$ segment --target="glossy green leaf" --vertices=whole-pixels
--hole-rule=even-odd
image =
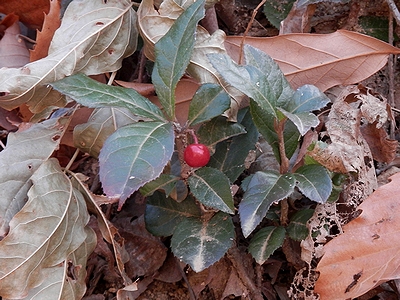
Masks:
[[[200,210],[194,199],[190,197],[179,203],[160,192],[156,192],[151,196],[147,197],[145,216],[146,227],[148,231],[157,236],[171,236],[179,223],[191,217],[200,217]]]
[[[285,228],[280,226],[277,227],[273,226],[269,226],[263,228],[257,232],[251,240],[249,245],[248,250],[252,255],[256,262],[261,265],[273,254],[275,250],[282,246],[283,242],[285,238],[286,232]]]
[[[299,241],[306,239],[309,233],[309,230],[306,225],[308,220],[313,216],[314,210],[312,209],[304,209],[295,213],[290,220],[290,221],[287,227],[287,231],[289,236],[294,240]]]
[[[332,189],[332,182],[329,175],[327,171],[323,166],[319,165],[305,165],[296,170],[297,171],[293,174],[295,177],[297,182],[297,186],[302,193],[311,200],[320,203],[325,203],[329,197],[331,193]]]
[[[235,236],[233,223],[230,216],[220,211],[210,219],[200,218],[187,218],[178,225],[173,235],[171,242],[171,247],[174,255],[184,262],[190,265],[195,272],[199,272],[205,269],[221,259],[232,245]]]
[[[314,127],[318,126],[319,122],[319,120],[317,116],[310,112],[288,113],[290,112],[285,111],[282,109],[279,110],[290,120],[295,124],[299,132],[302,136],[306,134],[312,127]]]
[[[230,97],[224,90],[220,85],[208,83],[204,84],[197,90],[190,103],[188,119],[189,121],[189,127],[209,120],[221,114],[230,107],[231,102]]]
[[[280,161],[278,138],[276,133],[274,129],[274,120],[270,118],[270,116],[252,101],[250,103],[250,110],[253,117],[253,120],[258,129],[261,134],[271,146],[278,161]],[[301,136],[297,128],[294,123],[289,120],[285,123],[284,135],[286,156],[290,159],[297,149],[299,140]]]
[[[243,126],[238,123],[230,122],[224,117],[220,116],[215,118],[208,122],[202,125],[197,132],[198,137],[201,142],[209,146],[214,145],[218,143],[231,137],[243,134],[246,132]]]
[[[195,197],[199,201],[206,206],[209,207],[220,210],[227,213],[234,214],[234,205],[233,198],[231,193],[229,179],[219,170],[207,167],[203,167],[194,172],[188,179],[190,190]]]
[[[78,74],[64,78],[59,81],[52,83],[51,86],[58,91],[70,97],[77,102],[85,106],[93,108],[106,107],[120,107],[129,109],[133,113],[139,116],[155,120],[163,121],[164,117],[162,111],[154,104],[134,90],[126,88],[107,85],[96,81],[82,74]]]
[[[231,183],[235,181],[245,169],[245,162],[250,150],[254,150],[259,135],[251,116],[248,108],[240,110],[237,117],[238,122],[246,129],[246,133],[235,136],[228,140],[221,142],[216,145],[215,152],[212,156],[208,165],[221,171],[228,177]]]
[[[318,110],[326,106],[331,100],[314,85],[303,85],[296,90],[294,94],[292,99],[289,101],[287,106],[285,110],[291,113],[311,112],[312,111]]]
[[[161,189],[165,191],[166,195],[169,195],[175,186],[179,179],[180,178],[173,175],[165,174],[161,174],[159,177],[152,181],[146,184],[141,188],[140,189],[141,194],[144,196],[149,196],[153,194],[156,190],[161,190]]]
[[[195,2],[190,6],[179,16],[170,29],[155,45],[154,51],[156,59],[152,74],[152,80],[154,85],[160,102],[166,114],[170,120],[174,120],[175,116],[175,89],[178,82],[184,73],[189,63],[195,43],[195,34],[198,22],[204,17],[204,0],[200,0]]]
[[[269,208],[273,202],[279,201],[289,196],[294,191],[295,183],[295,178],[290,174],[286,174],[282,175],[274,171],[268,171],[266,172],[256,172],[251,178],[247,184],[247,188],[242,200],[239,205],[239,209],[242,231],[245,237],[249,236],[266,215]]]
[[[172,124],[160,122],[138,122],[121,128],[112,134],[106,141],[100,153],[99,159],[100,165],[100,179],[102,183],[103,189],[107,196],[112,198],[119,199],[119,207],[121,207],[125,201],[133,192],[137,190],[145,184],[158,177],[171,158],[174,148],[174,130]]]

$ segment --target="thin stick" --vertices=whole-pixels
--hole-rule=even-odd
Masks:
[[[73,155],[65,168],[65,171],[69,170],[72,165],[74,162],[80,151],[79,149],[76,149],[74,154]]]
[[[394,55],[390,53],[388,60],[389,85],[389,89],[388,98],[390,107],[394,107],[395,105],[394,84],[394,66],[393,68]],[[393,13],[394,12],[390,11],[389,18],[389,34],[388,38],[389,40],[389,44],[393,45]],[[394,140],[395,132],[395,120],[391,120],[390,133],[390,138]]]
[[[387,3],[389,7],[392,12],[395,19],[398,25],[400,25],[400,12],[397,7],[394,1],[392,0],[386,0]]]
[[[239,59],[238,63],[241,64],[242,62],[242,58],[243,48],[246,37],[252,26],[259,9],[266,3],[266,0],[262,0],[257,6],[254,10],[252,14],[251,18],[243,35],[243,37],[241,41],[240,48]]]

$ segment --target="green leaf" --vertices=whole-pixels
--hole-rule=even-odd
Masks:
[[[264,91],[266,98],[262,98],[258,99],[251,97],[264,109],[262,102],[266,99],[271,102],[275,109],[278,107],[286,108],[292,99],[294,92],[282,71],[280,69],[277,63],[268,55],[265,52],[253,47],[245,44],[244,49],[245,60],[247,65],[255,67],[257,71],[257,74],[265,74],[266,77],[260,76],[263,80],[259,84],[260,87],[265,86],[261,89]]]
[[[314,85],[303,85],[296,90],[291,101],[289,102],[287,107],[285,110],[291,113],[311,112],[312,111],[318,110],[326,106],[331,100]]]
[[[265,111],[269,118],[274,119],[278,117],[276,111],[277,105],[281,106],[290,100],[293,94],[289,84],[277,65],[267,54],[250,46],[246,45],[244,49],[248,65],[243,66],[235,64],[229,56],[220,54],[212,54],[208,55],[211,62],[214,67],[227,82],[242,92],[255,101],[260,108]]]
[[[239,111],[237,118],[239,123],[246,129],[246,133],[235,136],[228,140],[221,142],[216,145],[215,152],[212,156],[208,165],[221,171],[228,177],[231,183],[232,183],[238,178],[245,168],[245,161],[250,151],[254,149],[259,136],[257,129],[254,124],[248,108]]]
[[[282,200],[290,195],[294,191],[295,181],[294,177],[290,174],[284,174],[282,175],[274,171],[269,171],[267,172],[256,172],[251,178],[247,185],[246,191],[239,205],[239,209],[242,231],[245,237],[248,237],[258,225],[266,215],[269,208],[273,202]]]
[[[179,203],[160,192],[156,192],[151,196],[147,197],[145,216],[146,227],[148,231],[157,236],[168,236],[172,235],[178,224],[190,217],[200,217],[201,212],[194,199],[190,197]]]
[[[274,120],[270,118],[270,116],[252,101],[250,103],[250,110],[253,117],[254,122],[261,134],[265,139],[271,146],[278,161],[280,161],[278,138],[276,133],[274,129]],[[290,159],[297,149],[299,140],[301,136],[297,128],[294,123],[290,121],[286,121],[284,131],[284,140],[286,156]]]
[[[163,189],[165,191],[166,195],[169,195],[175,186],[179,178],[174,175],[165,174],[161,174],[159,177],[152,181],[146,184],[141,188],[140,189],[141,194],[144,196],[149,196],[151,195],[157,190]]]
[[[287,228],[288,235],[294,240],[299,241],[306,239],[309,233],[309,230],[306,225],[308,221],[312,216],[315,210],[311,209],[304,209],[295,213],[290,220],[290,222]]]
[[[195,2],[190,6],[179,16],[170,29],[155,45],[155,53],[156,59],[152,74],[152,80],[161,104],[166,114],[171,121],[175,118],[175,89],[178,82],[184,73],[189,63],[193,51],[195,40],[195,35],[198,23],[204,16],[204,0],[200,0]]]
[[[243,134],[246,132],[243,126],[237,123],[229,122],[225,117],[219,116],[204,124],[200,128],[197,132],[200,141],[205,144],[209,146],[214,145],[218,143],[231,137]]]
[[[280,226],[277,227],[273,226],[269,226],[263,228],[257,232],[251,240],[249,245],[248,250],[252,255],[256,262],[261,265],[273,254],[275,250],[282,246],[283,242],[285,238],[286,232],[285,228]]]
[[[220,85],[208,83],[204,84],[197,90],[190,103],[188,119],[190,124],[187,126],[192,126],[210,120],[215,117],[221,114],[230,107],[231,102],[230,97],[223,89]]]
[[[317,116],[310,112],[306,112],[290,113],[282,109],[279,110],[289,119],[295,124],[300,134],[303,136],[313,127],[314,127],[318,126],[319,122],[319,120]]]
[[[297,182],[297,186],[302,193],[311,200],[320,203],[325,203],[329,197],[331,193],[332,189],[332,183],[329,175],[326,169],[322,166],[313,164],[314,165],[305,165],[296,170],[297,171],[293,174],[295,177]]]
[[[108,107],[120,107],[129,109],[133,113],[139,116],[154,120],[165,121],[162,111],[154,104],[134,90],[130,89],[103,84],[88,77],[82,74],[77,74],[65,78],[59,81],[52,83],[51,86],[58,91],[70,97],[77,102],[85,106],[93,108]]]
[[[170,159],[174,149],[174,130],[172,124],[159,122],[138,122],[121,128],[112,134],[106,141],[100,153],[99,159],[100,165],[100,179],[102,183],[104,192],[110,197],[119,199],[119,208],[121,208],[126,199],[135,191],[147,183],[159,176]]]
[[[263,11],[266,16],[268,20],[272,25],[278,29],[280,28],[281,21],[282,21],[286,18],[292,7],[295,0],[268,0],[264,5]]]
[[[178,225],[171,239],[171,247],[174,254],[178,258],[191,266],[195,272],[199,272],[207,268],[222,258],[231,246],[235,235],[233,223],[230,216],[222,212],[219,212],[210,219],[194,218],[187,218]]]
[[[231,193],[229,179],[219,170],[207,167],[203,167],[194,172],[188,179],[189,186],[192,193],[196,198],[199,201],[206,206],[216,209],[220,210],[227,213],[234,214],[234,205],[233,198]]]

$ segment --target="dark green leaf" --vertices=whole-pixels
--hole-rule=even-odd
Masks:
[[[243,126],[237,123],[230,122],[224,117],[220,116],[215,118],[201,126],[197,133],[199,138],[201,142],[209,146],[214,145],[218,143],[231,137],[243,134],[246,132]]]
[[[155,192],[153,195],[147,198],[145,216],[146,227],[148,231],[157,236],[171,236],[178,224],[184,220],[191,217],[200,217],[200,210],[192,196],[179,203],[160,192]]]
[[[248,109],[244,109],[239,111],[237,119],[245,128],[246,132],[247,133],[236,136],[229,140],[221,142],[216,145],[215,153],[212,155],[208,166],[218,169],[224,173],[229,178],[231,183],[235,181],[243,171],[246,168],[244,163],[250,151],[254,149],[258,138],[258,131],[254,124],[250,113]]]
[[[287,102],[291,99],[293,92],[289,84],[281,71],[277,65],[268,55],[261,51],[246,44],[244,49],[247,65],[243,66],[235,64],[229,56],[220,54],[212,54],[208,55],[211,62],[214,67],[228,83],[254,100],[257,104],[269,117],[273,119],[277,118],[276,108],[285,106]]]
[[[251,113],[253,117],[253,120],[261,134],[265,139],[271,146],[278,161],[280,161],[278,138],[276,133],[274,129],[274,120],[270,118],[271,117],[251,100],[250,107]],[[285,147],[286,157],[291,158],[297,148],[300,137],[300,133],[294,123],[290,121],[286,121],[285,126],[284,133]]]
[[[223,89],[220,85],[208,83],[204,84],[198,89],[190,103],[188,119],[189,121],[189,127],[209,120],[221,114],[230,107],[230,97]]]
[[[100,165],[100,179],[102,183],[104,192],[110,197],[119,199],[119,207],[121,207],[127,198],[135,191],[147,183],[159,176],[170,159],[174,149],[174,130],[172,124],[159,122],[138,122],[121,128],[112,134],[106,141],[100,153],[99,159]]]
[[[245,237],[249,236],[266,215],[269,208],[273,202],[282,200],[290,195],[294,191],[295,181],[294,177],[290,174],[284,174],[282,175],[274,171],[269,171],[267,172],[256,172],[247,184],[246,191],[239,205],[239,209],[242,231]]]
[[[270,256],[277,249],[282,246],[286,233],[285,228],[280,226],[278,227],[272,226],[268,226],[270,227],[265,227],[258,231],[251,240],[249,245],[248,250],[252,255],[258,264],[262,265]]]
[[[224,212],[232,214],[234,213],[234,207],[233,198],[231,193],[229,179],[219,170],[207,167],[203,167],[194,172],[188,179],[189,186],[191,191],[198,201],[199,201],[206,206],[223,211]]]
[[[285,110],[291,113],[311,112],[312,111],[318,110],[326,106],[331,100],[314,85],[303,85],[296,90],[291,101],[289,102],[287,107]]]
[[[204,17],[204,0],[195,1],[191,6],[190,6],[179,16],[170,29],[155,45],[155,53],[156,59],[152,74],[152,80],[156,90],[160,102],[163,107],[166,114],[170,120],[174,120],[175,116],[175,89],[178,82],[184,73],[190,60],[194,46],[195,40],[194,36],[196,31],[198,22]]]
[[[230,216],[220,211],[209,220],[200,218],[187,218],[178,225],[173,235],[171,242],[171,247],[174,254],[176,256],[181,260],[190,265],[195,272],[199,272],[207,268],[222,258],[231,246],[234,238],[234,227]]]
[[[267,18],[270,23],[278,29],[280,28],[281,21],[282,21],[286,18],[292,7],[295,0],[269,0],[264,4],[264,8],[263,11]]]
[[[330,195],[332,190],[332,183],[329,175],[327,171],[323,166],[317,165],[304,165],[298,169],[293,175],[295,176],[297,182],[297,186],[302,193],[311,200],[320,203],[325,203]]]
[[[314,127],[318,126],[319,122],[319,120],[317,116],[310,112],[288,113],[290,112],[285,111],[282,109],[279,110],[290,120],[295,124],[299,132],[302,136],[306,134],[312,127]]]
[[[311,218],[315,210],[311,209],[304,209],[297,212],[293,215],[287,228],[288,235],[294,240],[299,241],[306,239],[309,233],[309,230],[306,225],[307,221]]]
[[[149,196],[153,194],[156,190],[160,190],[161,189],[165,191],[166,195],[169,195],[175,186],[179,179],[180,178],[173,175],[165,174],[161,174],[159,177],[152,181],[151,181],[143,186],[140,190],[141,194],[144,196]]]
[[[51,86],[58,91],[70,97],[77,102],[85,106],[93,108],[106,107],[121,107],[126,108],[136,115],[154,120],[163,121],[164,117],[162,111],[154,104],[134,90],[120,87],[112,86],[100,83],[82,74],[77,74],[65,78],[59,81],[52,83]]]

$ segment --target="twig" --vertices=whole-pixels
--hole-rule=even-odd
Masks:
[[[400,25],[400,12],[397,7],[394,1],[392,0],[386,0],[387,3],[398,25]]]
[[[393,68],[394,55],[390,53],[388,60],[389,85],[389,89],[388,98],[390,107],[394,107],[395,106],[394,85],[394,66]],[[389,44],[393,45],[393,13],[394,12],[390,11],[389,18],[389,34],[388,38],[389,40]],[[395,134],[395,120],[391,120],[390,133],[390,138],[394,140]]]
[[[251,18],[243,35],[240,46],[239,59],[238,63],[241,64],[242,62],[242,58],[243,48],[246,37],[252,26],[259,9],[266,3],[266,0],[262,0],[253,11]]]
[[[245,267],[243,263],[243,259],[241,254],[235,244],[230,250],[229,249],[227,256],[230,260],[237,271],[239,277],[245,286],[249,289],[251,296],[250,298],[254,300],[263,300],[263,295],[262,297],[261,289],[257,288],[249,276]]]

